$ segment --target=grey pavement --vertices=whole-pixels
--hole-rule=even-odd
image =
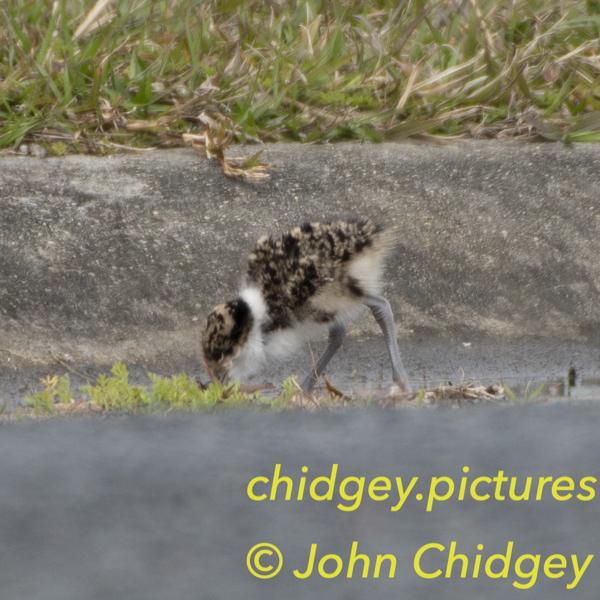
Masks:
[[[364,500],[357,512],[341,512],[330,502],[251,502],[246,495],[246,485],[253,476],[271,476],[276,462],[297,481],[303,465],[308,466],[310,478],[331,472],[332,463],[340,464],[339,480],[348,475],[421,477],[416,490],[428,491],[430,476],[450,476],[459,484],[463,465],[471,467],[470,476],[495,475],[500,471],[519,477],[516,489],[522,491],[526,478],[573,476],[578,491],[581,477],[598,475],[600,411],[598,405],[561,405],[546,407],[482,407],[465,410],[340,411],[332,413],[254,413],[242,412],[172,417],[90,419],[28,423],[0,427],[0,590],[6,600],[250,600],[322,598],[345,600],[397,598],[455,600],[495,599],[597,600],[600,589],[600,506],[597,496],[590,501],[554,501],[547,492],[539,502],[453,501],[435,504],[431,513],[413,496],[398,513],[389,512],[390,503]],[[453,540],[472,556],[478,543],[484,546],[484,556],[504,550],[508,541],[515,541],[515,558],[523,553],[596,555],[575,591],[565,590],[573,569],[562,579],[550,580],[541,573],[534,587],[526,592],[514,589],[514,560],[507,580],[426,580],[416,577],[411,563],[418,548],[431,541],[447,545]],[[311,543],[319,543],[320,553],[333,552],[346,556],[354,539],[367,554],[393,553],[398,560],[395,579],[295,579],[290,571],[303,567]],[[285,560],[280,576],[268,581],[256,580],[246,571],[245,554],[257,541],[277,544]],[[433,570],[443,563],[440,555],[431,554],[425,568]]]

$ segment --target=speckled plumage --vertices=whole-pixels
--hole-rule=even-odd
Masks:
[[[385,251],[389,246],[383,233],[383,228],[369,220],[326,223],[306,223],[276,237],[265,236],[259,239],[249,258],[246,283],[250,286],[256,286],[263,292],[269,318],[262,329],[266,332],[288,328],[299,322],[310,320],[323,324],[333,321],[349,302],[354,303],[366,291],[363,287],[372,287],[352,273],[351,267],[359,256],[371,255],[383,258]],[[323,296],[332,296],[333,301],[323,303]]]
[[[304,339],[314,337],[322,329],[338,330],[360,305],[368,302],[368,298],[378,297],[384,260],[392,245],[392,235],[382,227],[367,219],[326,223],[306,223],[280,235],[260,237],[250,255],[244,285],[238,298],[226,304],[217,306],[208,317],[202,339],[204,357],[208,370],[220,379],[228,375],[241,376],[256,369],[267,356],[279,356],[293,349]]]

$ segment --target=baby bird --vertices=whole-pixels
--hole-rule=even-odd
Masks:
[[[302,389],[309,394],[342,343],[346,332],[345,324],[354,316],[362,304],[368,306],[382,331],[391,362],[393,380],[402,392],[409,393],[410,389],[398,347],[394,319],[389,302],[379,294],[385,257],[393,247],[392,235],[369,219],[325,223],[306,223],[276,237],[262,236],[250,255],[244,284],[237,298],[215,307],[207,318],[202,338],[202,346],[205,364],[211,376],[222,381],[252,374],[270,357],[279,357],[294,350],[301,344],[328,330],[328,346],[302,382]]]

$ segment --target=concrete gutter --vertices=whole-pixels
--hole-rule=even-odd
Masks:
[[[400,337],[408,341],[454,336],[486,336],[506,341],[537,337],[592,344],[600,341],[600,146],[472,142],[443,145],[351,144],[308,146],[288,144],[266,145],[263,157],[274,165],[271,180],[259,185],[226,178],[217,166],[190,151],[169,151],[103,158],[79,156],[46,159],[4,158],[0,162],[0,369],[49,363],[57,353],[79,363],[105,364],[119,359],[138,362],[190,360],[198,355],[198,333],[201,317],[215,303],[234,295],[249,247],[261,233],[280,230],[306,219],[316,220],[351,214],[367,215],[398,227],[398,246],[389,264],[387,292],[398,318]],[[369,333],[374,325],[366,318],[358,323],[355,333]],[[248,149],[235,148],[231,154],[244,154]]]

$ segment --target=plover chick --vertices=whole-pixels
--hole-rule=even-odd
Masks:
[[[244,283],[237,298],[215,307],[207,318],[202,337],[202,346],[206,368],[212,376],[222,381],[251,375],[270,359],[279,358],[296,349],[302,342],[314,339],[328,330],[328,346],[302,382],[302,389],[309,394],[317,380],[341,345],[346,333],[346,324],[363,304],[369,308],[382,331],[391,362],[393,380],[403,393],[410,390],[397,342],[395,323],[389,302],[379,294],[385,258],[393,246],[392,234],[368,219],[325,223],[306,223],[278,236],[262,236],[250,254]]]

